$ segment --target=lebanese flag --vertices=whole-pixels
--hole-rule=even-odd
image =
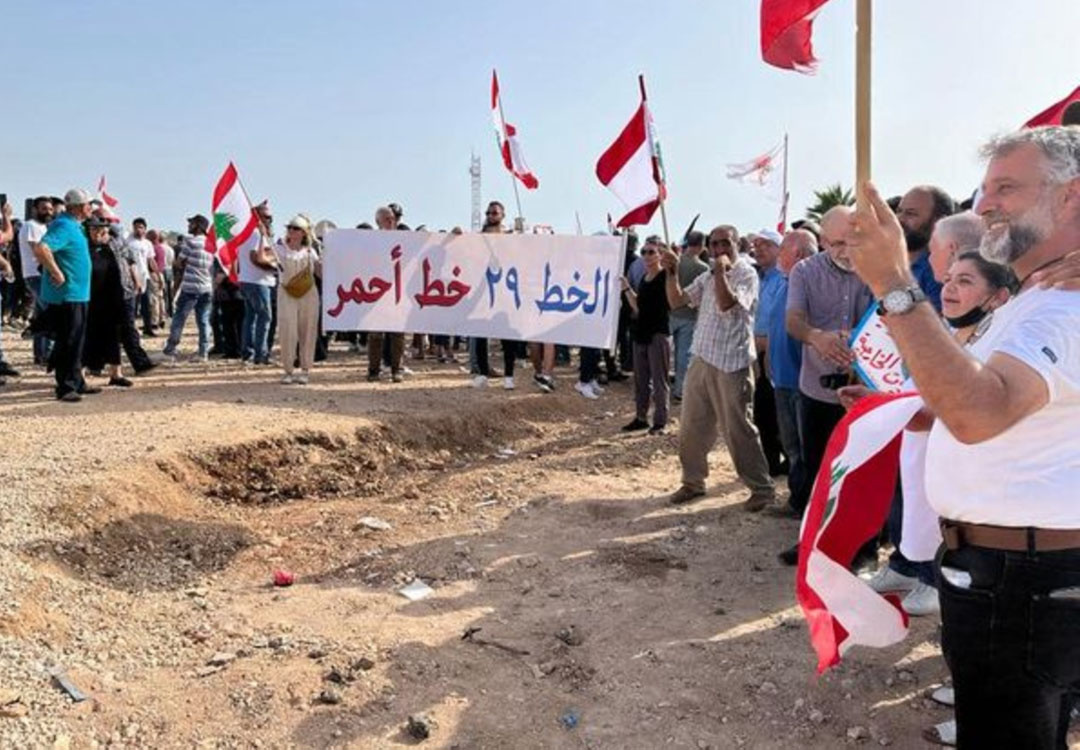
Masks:
[[[848,569],[861,546],[878,533],[889,512],[899,470],[900,447],[904,428],[924,403],[915,393],[888,395],[875,393],[862,398],[840,421],[831,435],[804,517],[800,534],[796,595],[808,623],[812,645],[817,655],[819,673],[837,664],[848,649],[856,645],[883,647],[899,642],[906,636],[908,618],[895,594],[881,596]]]
[[[1080,86],[1069,95],[1034,117],[1025,124],[1024,128],[1031,128],[1050,125],[1063,125],[1066,111],[1069,110],[1069,124],[1080,124]]]
[[[820,9],[828,0],[761,0],[761,47],[763,60],[767,63],[783,69],[794,70],[803,73],[813,73],[817,63],[812,50],[812,27],[814,19]]]
[[[235,165],[231,161],[215,186],[212,201],[212,219],[206,242],[206,249],[217,257],[222,267],[230,272],[230,277],[234,277],[234,262],[237,257],[239,247],[249,240],[258,228],[258,220],[251,203],[241,183]]]
[[[539,182],[526,163],[520,146],[516,138],[516,128],[503,120],[499,86],[496,72],[493,68],[491,92],[491,106],[492,116],[501,155],[505,166],[529,190],[538,188]]]
[[[596,174],[602,184],[610,190],[629,210],[616,224],[618,228],[648,224],[666,193],[652,130],[652,120],[644,95],[638,109],[615,141],[601,156],[596,165]]]
[[[104,174],[99,179],[97,191],[97,198],[101,203],[101,210],[107,220],[114,223],[119,223],[121,220],[119,216],[114,210],[118,205],[118,200],[109,194],[106,189],[106,178]]]

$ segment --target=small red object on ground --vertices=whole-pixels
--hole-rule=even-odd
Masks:
[[[295,577],[293,573],[283,570],[275,570],[273,574],[273,583],[275,586],[282,587],[291,586],[295,581]]]

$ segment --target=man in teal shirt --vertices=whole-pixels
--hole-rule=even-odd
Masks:
[[[89,296],[91,264],[88,241],[81,222],[90,215],[91,194],[81,189],[71,189],[65,196],[66,211],[51,222],[45,235],[33,251],[42,269],[41,298],[55,334],[55,344],[50,361],[55,374],[57,399],[67,402],[79,402],[83,394],[100,392],[101,388],[90,388],[82,377],[82,353]]]

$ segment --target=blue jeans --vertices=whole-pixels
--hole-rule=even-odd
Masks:
[[[188,316],[194,308],[198,332],[198,353],[201,358],[208,353],[211,330],[210,322],[211,292],[198,293],[186,291],[181,291],[177,300],[175,314],[171,320],[170,334],[164,349],[166,355],[174,354]]]
[[[267,286],[253,283],[241,282],[240,287],[245,306],[245,311],[242,326],[242,359],[253,359],[257,363],[265,363],[269,361],[268,342],[268,330],[271,317],[271,289]]]
[[[675,369],[675,378],[672,390],[672,397],[682,399],[683,386],[690,359],[690,349],[696,320],[692,318],[687,318],[671,315],[669,325],[673,341]]]
[[[784,454],[788,456],[789,462],[788,482],[789,492],[793,494],[803,481],[804,465],[802,459],[802,443],[799,431],[798,420],[798,407],[800,395],[797,388],[783,388],[774,386],[774,391],[779,437]]]

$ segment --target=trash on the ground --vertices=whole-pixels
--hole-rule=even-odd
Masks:
[[[572,730],[577,727],[580,721],[580,715],[575,709],[568,709],[559,717],[559,721],[565,730]]]
[[[291,586],[295,582],[295,578],[294,574],[288,571],[279,569],[274,571],[272,576],[273,586],[284,587]]]
[[[398,589],[398,593],[405,597],[411,601],[419,601],[431,595],[434,590],[420,579],[414,579],[413,581],[402,588]]]
[[[389,530],[393,527],[390,523],[382,519],[372,516],[366,516],[359,519],[357,526],[376,531],[384,531]]]
[[[53,683],[64,691],[76,703],[86,700],[89,697],[75,685],[67,676],[65,672],[57,670],[51,673]]]
[[[513,449],[508,447],[504,447],[497,452],[497,457],[502,459],[506,459],[517,455],[517,451]]]
[[[407,720],[406,731],[408,735],[418,740],[424,740],[429,738],[434,725],[433,720],[426,716],[422,715],[410,715]]]
[[[462,640],[484,646],[491,646],[520,657],[529,655],[528,650],[519,649],[496,641],[479,637],[475,635],[483,629],[474,625],[466,629],[461,637]]]

